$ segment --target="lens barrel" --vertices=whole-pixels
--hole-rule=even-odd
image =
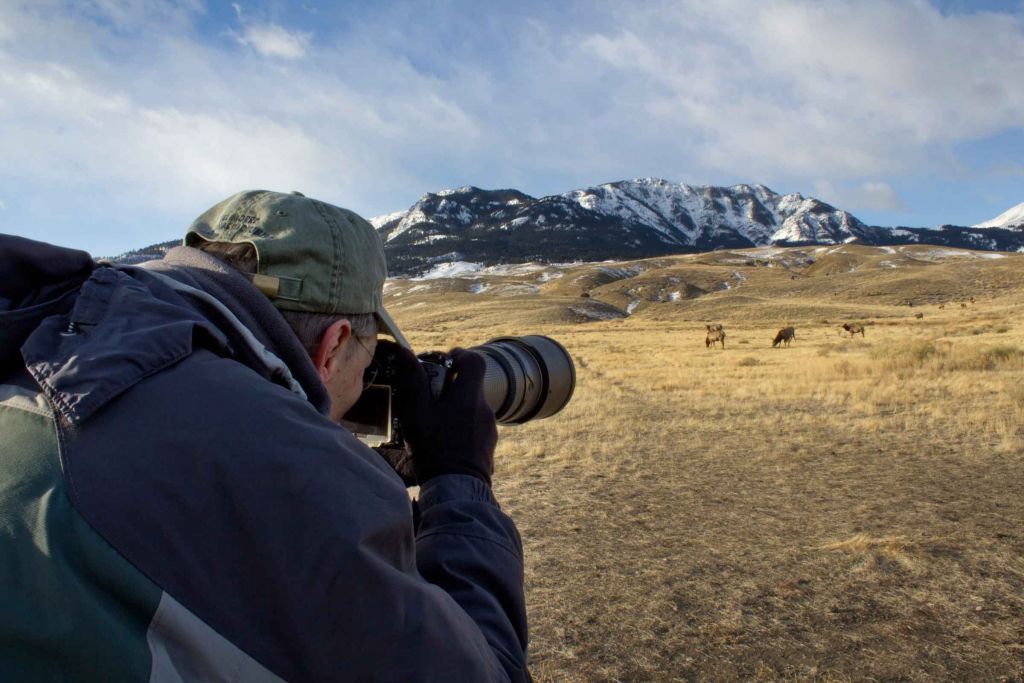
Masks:
[[[530,420],[548,417],[560,411],[569,402],[575,387],[575,369],[571,356],[558,342],[546,336],[530,335],[519,337],[500,337],[470,349],[484,357],[486,363],[484,390],[486,402],[495,413],[497,422],[503,424],[519,424]]]

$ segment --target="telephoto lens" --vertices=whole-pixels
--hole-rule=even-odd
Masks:
[[[480,355],[485,361],[483,388],[485,400],[499,424],[518,424],[555,415],[567,405],[575,389],[575,369],[571,356],[558,342],[546,336],[531,335],[519,337],[501,337],[468,349]],[[355,405],[346,413],[341,422],[366,444],[378,450],[407,482],[412,481],[402,427],[392,409],[393,391],[396,384],[395,345],[379,344],[374,363],[363,379],[368,385]],[[453,361],[444,353],[430,352],[417,356],[429,382],[430,390],[436,398],[443,392]]]
[[[483,356],[486,363],[484,382],[485,399],[500,424],[517,424],[554,415],[567,405],[575,389],[575,369],[571,356],[558,342],[546,336],[530,335],[519,337],[500,337],[469,349]]]

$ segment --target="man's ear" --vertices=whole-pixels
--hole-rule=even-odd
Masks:
[[[340,348],[344,346],[352,335],[351,323],[345,319],[340,319],[331,324],[324,332],[321,337],[315,354],[312,359],[318,374],[322,382],[326,383],[332,372],[339,361],[336,357]]]

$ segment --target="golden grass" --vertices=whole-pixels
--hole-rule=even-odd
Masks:
[[[548,420],[501,428],[495,482],[497,496],[519,525],[524,540],[532,667],[538,681],[806,680],[1022,680],[1024,672],[1024,260],[1009,268],[1004,263],[924,264],[908,273],[862,275],[860,259],[843,259],[813,278],[753,264],[742,288],[673,302],[644,305],[629,319],[574,323],[558,312],[575,301],[565,277],[554,293],[503,300],[450,292],[420,299],[424,306],[396,308],[395,314],[418,349],[471,345],[502,334],[544,333],[561,341],[576,361],[577,392],[564,412]],[[970,308],[904,305],[911,298],[957,301],[965,281],[986,295]],[[726,350],[703,348],[705,322],[724,322],[728,334]],[[845,320],[869,321],[865,337],[840,338],[835,325]],[[798,328],[792,348],[769,348],[773,334],[786,323]],[[673,260],[661,259],[665,287],[682,287]],[[715,269],[714,255],[702,255],[686,268]],[[648,272],[645,286],[656,292],[659,280]]]

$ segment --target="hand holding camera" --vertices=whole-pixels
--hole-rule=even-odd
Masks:
[[[506,426],[548,417],[560,411],[569,402],[575,387],[575,369],[570,355],[559,343],[547,336],[530,335],[521,337],[500,337],[469,349],[454,349],[448,354],[434,352],[415,355],[409,349],[384,339],[378,342],[373,365],[368,369],[363,394],[341,422],[381,455],[410,486],[443,473],[471,474],[490,484],[496,440],[495,422]]]
[[[497,440],[495,413],[486,403],[483,390],[485,361],[478,353],[456,348],[448,354],[429,354],[429,363],[424,363],[407,349],[392,344],[381,353],[392,354],[396,372],[393,381],[395,415],[402,426],[404,439],[412,454],[412,465],[417,481],[421,484],[440,474],[466,474],[477,477],[490,484],[493,471],[493,455]],[[445,368],[443,382],[438,395],[432,386],[437,384],[430,371],[439,366]]]

